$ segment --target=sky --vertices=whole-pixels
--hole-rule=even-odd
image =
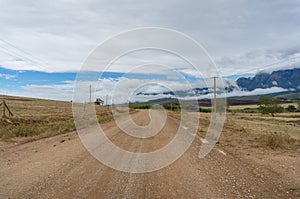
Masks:
[[[231,77],[248,76],[262,70],[272,71],[279,67],[298,67],[300,52],[300,0],[275,0],[271,1],[261,0],[243,1],[245,0],[177,1],[166,0],[162,1],[130,1],[69,0],[45,1],[0,0],[0,68],[0,93],[5,94],[19,95],[66,100],[72,99],[72,95],[76,73],[80,69],[87,58],[99,45],[122,32],[138,28],[149,27],[157,27],[175,30],[193,39],[202,46],[216,65],[221,75]],[[133,56],[129,56],[109,72],[116,72],[118,76],[105,77],[105,81],[118,82],[120,78],[117,73],[124,73],[129,70],[125,65],[140,65],[147,64],[154,59],[162,65],[172,65],[182,75],[194,84],[200,76],[183,63],[176,67],[178,57],[160,52],[136,52]],[[143,78],[128,77],[137,85],[154,79],[160,83],[175,85],[181,83],[175,80],[169,80],[158,75],[168,76],[169,72],[168,68],[161,67],[154,70],[150,67],[138,72],[149,75]],[[127,41],[123,40],[120,45],[126,45]],[[102,92],[102,97],[108,94]],[[174,45],[181,45],[175,41]],[[68,91],[62,95],[61,91]],[[181,88],[180,84],[176,87]]]

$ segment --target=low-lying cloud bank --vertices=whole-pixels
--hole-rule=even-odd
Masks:
[[[113,103],[116,104],[139,101],[144,102],[150,100],[162,98],[175,98],[177,91],[187,91],[195,87],[192,85],[185,85],[179,82],[159,80],[152,82],[146,80],[121,78],[121,79],[106,78],[96,82],[86,81],[78,82],[76,83],[77,91],[81,97],[80,102],[89,102],[90,84],[92,89],[92,102],[99,97],[109,104]],[[34,84],[23,86],[24,91],[17,94],[26,96],[30,93],[30,97],[34,97],[51,99],[55,99],[67,101],[71,101],[74,91],[75,81],[67,81],[60,84],[50,85],[36,85]],[[218,94],[218,97],[246,96],[255,95],[260,95],[288,91],[287,89],[276,87],[265,89],[256,89],[252,91],[244,91],[239,89],[235,89],[231,92]],[[189,95],[177,97],[183,100],[191,100],[208,98],[212,98],[212,87],[208,88],[209,93],[204,95],[187,92]]]

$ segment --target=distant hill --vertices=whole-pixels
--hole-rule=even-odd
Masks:
[[[259,102],[261,96],[266,96],[276,98],[280,100],[282,102],[289,102],[300,101],[300,91],[285,91],[287,92],[272,93],[264,95],[259,95],[245,96],[241,96],[231,97],[227,98],[228,103],[231,104],[255,104]]]
[[[271,74],[267,73],[260,73],[251,78],[243,78],[245,77],[240,78],[236,81],[237,85],[242,89],[248,91],[252,91],[258,88],[262,88],[262,89],[274,87],[278,87],[291,90],[300,90],[300,68],[294,68],[296,69],[281,70],[272,72]]]
[[[286,92],[274,93],[263,95],[242,96],[229,97],[226,99],[229,104],[232,105],[253,104],[257,104],[259,101],[261,96],[266,96],[273,97],[278,99],[282,102],[287,102],[300,101],[300,91],[288,91]],[[150,100],[146,102],[142,102],[140,103],[154,104],[175,103],[176,105],[179,101],[173,98],[159,98],[161,99]],[[199,98],[198,103],[200,106],[211,106],[211,99],[200,99]],[[183,103],[191,103],[195,104],[195,101],[197,104],[197,101],[193,100],[183,100]]]

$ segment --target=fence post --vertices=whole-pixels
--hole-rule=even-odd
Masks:
[[[2,103],[2,117],[5,118],[6,117],[5,114],[5,100],[3,100]]]
[[[13,117],[13,114],[8,106],[5,101],[4,99],[0,105],[1,106],[2,104],[2,117],[5,118],[6,118],[6,108],[10,117]]]

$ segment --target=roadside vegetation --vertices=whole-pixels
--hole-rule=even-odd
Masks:
[[[209,113],[213,110],[211,108],[207,107],[200,107],[196,105],[188,104],[181,106],[177,103],[163,103],[161,104],[164,109],[172,111],[179,111],[182,109],[186,110],[187,111],[193,111],[200,112]],[[152,104],[144,103],[138,103],[136,104],[130,104],[130,108],[137,109],[153,109],[160,108]]]
[[[281,150],[300,151],[300,103],[280,103],[276,100],[271,100],[266,98],[262,98],[259,104],[245,105],[239,105],[227,106],[227,112],[226,120],[220,140],[219,144],[226,147],[242,149],[250,147],[253,148],[258,148],[276,150]],[[200,115],[200,126],[198,134],[199,136],[204,138],[210,123],[211,113],[202,113]],[[180,117],[180,111],[169,111],[168,114],[173,117],[179,119]]]
[[[229,114],[227,116],[227,123],[230,123],[230,127],[225,124],[225,133],[231,140],[231,144],[235,143],[237,145],[250,145],[253,147],[258,147],[269,148],[275,150],[281,149],[288,150],[288,149],[295,150],[300,150],[300,102],[295,103],[280,103],[277,99],[266,97],[261,97],[259,104],[255,105],[251,105],[229,106],[228,109]],[[235,131],[231,128],[237,129]]]
[[[246,146],[268,148],[274,150],[282,149],[287,150],[300,150],[300,102],[296,103],[282,104],[272,99],[262,98],[259,104],[255,105],[240,105],[227,107],[228,114],[221,138],[220,143],[225,146],[245,147]],[[15,116],[8,118],[0,118],[0,139],[4,141],[29,140],[38,139],[76,130],[75,128],[72,111],[72,103],[56,101],[14,97],[5,97],[6,102]],[[165,103],[160,106],[153,106],[152,104],[140,103],[138,104],[129,104],[132,113],[136,109],[164,108],[168,110],[168,115],[175,118],[180,118],[180,110],[183,109],[193,112],[201,112],[200,123],[199,136],[204,137],[210,122],[211,112],[211,108],[205,107],[201,107],[191,104],[185,104],[181,107],[178,103]],[[100,123],[111,121],[113,117],[109,106],[96,106],[96,112]]]
[[[21,137],[25,140],[39,139],[39,138],[52,136],[63,133],[69,132],[75,130],[75,128],[72,111],[72,102],[66,102],[58,101],[35,99],[31,98],[11,97],[2,96],[2,100],[4,98],[14,115],[13,117],[2,118],[0,115],[0,139],[6,141],[13,141],[17,138],[21,138]],[[111,112],[107,106],[96,106],[96,110],[99,122],[101,123],[112,120],[112,116]]]
[[[275,114],[282,113],[289,113],[289,112],[293,113],[300,112],[300,102],[294,103],[283,103],[278,100],[278,99],[265,96],[263,96],[262,98],[261,96],[259,103],[256,105],[247,105],[229,106],[228,104],[227,110],[228,112],[237,113],[235,112],[244,113],[260,113],[266,115],[270,115],[275,116]]]
[[[279,105],[279,100],[275,98],[271,98],[266,96],[262,96],[260,99],[259,106],[259,111],[263,114],[271,114],[274,118],[274,114],[277,113],[281,113],[285,110],[284,109],[283,107]]]

